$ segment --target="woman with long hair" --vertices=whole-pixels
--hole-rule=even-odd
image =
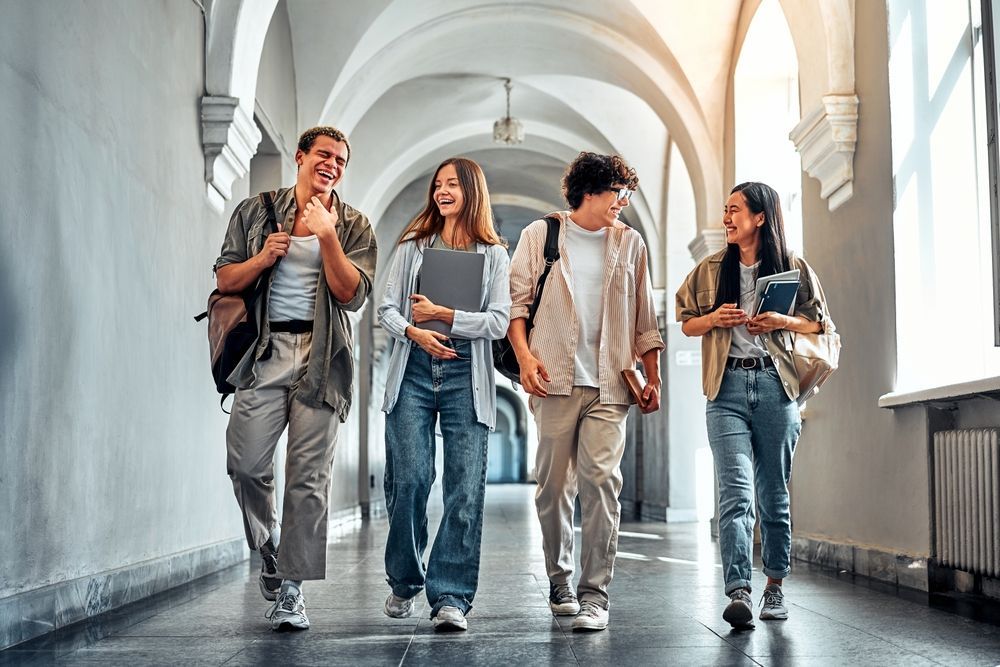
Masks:
[[[789,334],[831,332],[834,327],[819,280],[804,259],[787,252],[779,197],[771,187],[755,181],[736,185],[726,202],[723,219],[728,247],[705,259],[691,272],[676,295],[677,318],[687,336],[702,336],[702,380],[707,402],[707,426],[719,487],[719,539],[726,595],[731,599],[722,616],[735,628],[753,628],[751,585],[755,491],[761,519],[763,573],[767,576],[759,619],[784,620],[788,615],[781,586],[790,569],[791,528],[788,489],[793,453],[802,426],[798,406],[799,384],[789,350]],[[766,312],[755,315],[757,279],[798,268],[800,282],[791,314]]]
[[[477,591],[487,463],[488,434],[495,427],[496,397],[491,342],[505,336],[509,321],[509,260],[505,244],[495,230],[486,180],[478,163],[464,158],[452,158],[440,164],[429,184],[426,206],[402,235],[394,257],[378,314],[379,323],[393,338],[383,408],[386,413],[386,446],[385,489],[389,526],[385,555],[387,580],[392,590],[384,605],[385,614],[399,619],[411,615],[414,597],[424,589],[436,628],[466,630],[466,617]],[[435,304],[417,292],[424,252],[428,247],[485,254],[480,312],[464,312]],[[443,442],[443,517],[425,569],[422,561],[428,538],[426,506],[435,471],[435,426],[439,418]],[[451,326],[451,337],[418,325],[438,319]]]

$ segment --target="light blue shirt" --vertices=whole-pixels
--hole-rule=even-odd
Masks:
[[[485,255],[482,289],[482,307],[480,312],[455,311],[451,333],[457,338],[471,340],[473,402],[478,422],[494,430],[496,418],[496,392],[491,341],[505,337],[508,327],[511,302],[509,290],[509,259],[506,249],[501,246],[476,243],[476,252]],[[383,411],[391,412],[396,403],[411,348],[411,341],[405,335],[406,328],[412,324],[410,295],[416,293],[417,278],[422,264],[424,248],[433,244],[433,237],[419,241],[406,241],[399,246],[392,261],[384,293],[377,311],[378,320],[383,329],[394,339],[388,368]]]

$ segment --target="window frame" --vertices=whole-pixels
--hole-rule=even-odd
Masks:
[[[998,32],[997,16],[994,11],[993,0],[980,0],[980,25],[983,54],[983,72],[985,91],[986,146],[988,167],[988,196],[989,200],[992,244],[993,296],[994,314],[994,346],[1000,346],[1000,144],[998,144],[998,127],[1000,123],[998,104],[998,94],[996,36]]]

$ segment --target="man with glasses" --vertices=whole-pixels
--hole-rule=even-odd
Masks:
[[[647,253],[641,234],[618,220],[639,182],[635,172],[621,157],[583,152],[568,166],[561,187],[571,210],[560,212],[559,257],[549,273],[529,340],[526,334],[526,320],[539,277],[545,267],[543,252],[548,224],[542,219],[524,229],[511,262],[511,321],[508,335],[520,365],[521,384],[529,394],[538,434],[536,507],[542,530],[546,568],[550,583],[550,608],[555,615],[575,615],[573,630],[603,630],[608,626],[608,586],[612,580],[620,517],[621,461],[625,444],[625,421],[632,398],[620,372],[642,362],[647,379],[640,407],[644,413],[658,410],[660,398],[659,353],[664,345],[656,321],[651,285],[647,273]],[[573,592],[574,500],[579,493],[582,512],[581,577]]]

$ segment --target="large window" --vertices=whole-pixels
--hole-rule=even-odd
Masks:
[[[981,0],[966,3],[913,0],[889,0],[890,49],[889,76],[895,206],[893,217],[895,256],[897,345],[897,391],[911,391],[1000,375],[1000,348],[996,348],[998,319],[996,309],[992,213],[996,201],[990,186],[990,153],[996,150],[995,142],[987,152],[988,124],[987,101],[984,71],[984,40],[980,38]]]

